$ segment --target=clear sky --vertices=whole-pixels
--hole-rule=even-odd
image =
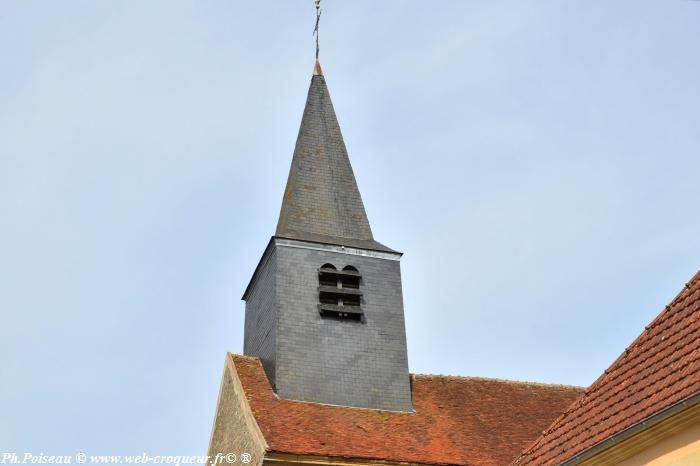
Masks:
[[[225,352],[242,352],[243,303],[239,299],[275,226],[312,69],[314,8],[312,0],[106,2],[5,0],[0,8],[0,279],[0,450],[54,454],[202,454],[207,447]],[[321,53],[323,67],[376,239],[405,253],[402,267],[411,372],[468,375],[589,385],[700,268],[700,2],[685,0],[500,1],[322,0]]]

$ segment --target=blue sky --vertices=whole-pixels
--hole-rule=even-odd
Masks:
[[[48,2],[9,0],[0,9],[0,307],[4,337],[0,341],[0,450],[54,454],[199,454],[206,451],[225,352],[242,352],[243,290],[274,228],[313,65],[313,1],[307,0],[248,1]],[[324,0],[321,36],[322,63],[376,239],[405,253],[402,266],[411,371],[589,385],[700,268],[700,91],[700,3],[691,1],[414,1]]]

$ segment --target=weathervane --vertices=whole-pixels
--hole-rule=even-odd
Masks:
[[[313,34],[315,35],[316,39],[316,60],[320,59],[319,58],[319,50],[320,52],[319,43],[319,27],[321,12],[320,6],[321,0],[315,0],[316,14],[316,21],[314,30]]]

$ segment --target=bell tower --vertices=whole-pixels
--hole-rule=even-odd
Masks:
[[[412,412],[410,380],[408,369],[400,265],[401,254],[381,244],[374,239],[321,68],[317,60],[311,82],[291,165],[276,232],[270,241],[243,296],[246,304],[244,354],[260,358],[273,388],[280,398],[344,406]]]

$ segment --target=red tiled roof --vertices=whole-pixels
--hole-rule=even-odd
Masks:
[[[586,392],[584,396],[574,404],[532,445],[512,464],[520,466],[543,466],[558,465],[591,447],[665,409],[700,392],[700,272],[698,272],[682,291]]]
[[[501,466],[511,461],[583,392],[581,388],[476,378],[412,375],[412,395],[415,414],[342,407],[279,399],[274,394],[258,359],[230,354],[254,416],[272,452],[299,455],[313,455],[436,464],[452,464],[482,466]]]

